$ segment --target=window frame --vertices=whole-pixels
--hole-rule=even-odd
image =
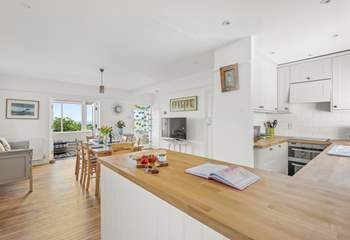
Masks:
[[[54,133],[76,133],[87,132],[91,132],[95,131],[98,127],[99,126],[98,119],[99,114],[98,109],[99,111],[99,105],[97,102],[89,101],[84,101],[64,100],[52,100],[51,106],[52,114],[51,118],[52,124],[53,125],[54,118],[53,111],[53,105],[56,104],[60,104],[60,108],[61,124],[60,131],[54,131],[53,127],[51,125],[51,131]],[[77,104],[81,106],[81,130],[77,131],[63,131],[63,108],[64,104]],[[87,129],[87,108],[88,104],[92,106],[92,113],[93,129]]]

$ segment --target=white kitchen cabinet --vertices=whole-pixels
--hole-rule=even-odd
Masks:
[[[333,110],[350,110],[350,55],[342,55],[344,56],[339,56],[334,58],[333,61],[333,87],[332,102],[332,106]]]
[[[257,55],[254,60],[254,64],[253,65],[254,69],[252,87],[252,91],[253,107],[254,111],[261,112],[277,112],[277,65],[264,57],[260,55]]]
[[[289,112],[290,110],[289,103],[290,75],[290,67],[279,67],[277,73],[277,102],[278,112]]]
[[[291,66],[291,83],[292,83],[311,81],[329,79],[333,78],[332,77],[332,66],[331,59],[320,59],[322,60],[317,60],[300,63],[295,65]]]
[[[286,143],[280,143],[282,144],[277,144],[273,146],[265,148],[258,148],[254,149],[254,164],[255,168],[268,171],[284,174],[287,174],[288,168],[288,144]]]
[[[124,177],[102,165],[101,170],[101,240],[130,240],[141,239],[164,240],[176,240],[180,239],[187,240],[229,240],[227,238],[213,229],[202,223],[170,204]]]
[[[321,81],[316,81],[297,83],[290,84],[290,103],[302,103],[325,102],[330,102],[331,100],[331,80],[319,80]]]

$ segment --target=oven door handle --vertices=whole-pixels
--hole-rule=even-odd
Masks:
[[[292,148],[291,150],[300,152],[313,153],[320,153],[323,151],[314,150],[302,149],[296,148]]]
[[[291,163],[292,166],[299,167],[304,167],[305,165],[293,163]]]

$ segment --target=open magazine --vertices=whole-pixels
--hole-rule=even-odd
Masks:
[[[207,163],[195,167],[189,168],[185,170],[186,173],[194,175],[208,179],[212,179],[237,189],[242,190],[259,180],[261,178],[247,170],[241,167],[235,166],[229,166]]]

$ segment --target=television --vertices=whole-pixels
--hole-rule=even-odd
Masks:
[[[162,123],[162,128],[161,133],[162,131],[162,137],[166,138],[170,138],[182,140],[186,140],[187,136],[186,122],[186,118],[162,118],[161,125]]]

